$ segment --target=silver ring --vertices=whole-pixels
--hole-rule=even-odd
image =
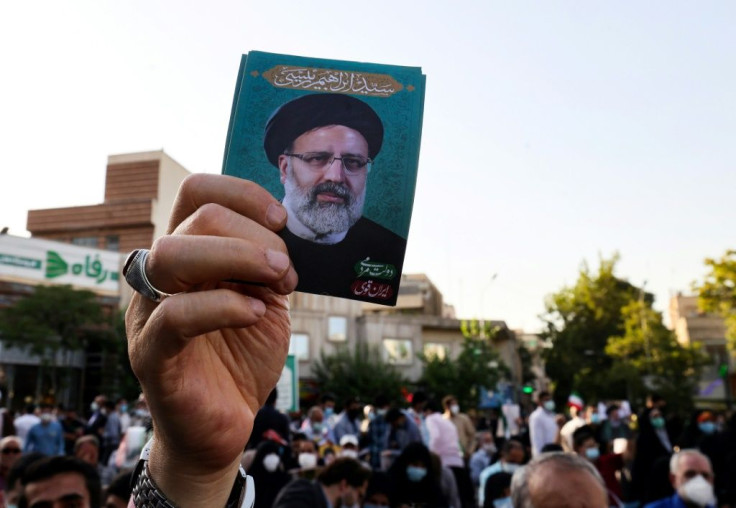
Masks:
[[[143,296],[157,303],[168,297],[173,296],[173,294],[166,293],[155,288],[150,282],[146,274],[145,267],[145,262],[147,257],[150,252],[148,249],[138,249],[131,252],[128,256],[126,260],[122,271],[123,275],[130,287]]]

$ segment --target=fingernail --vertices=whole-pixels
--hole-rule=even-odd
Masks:
[[[251,298],[250,303],[253,311],[258,317],[262,317],[266,311],[266,307],[263,301],[259,300],[260,299]]]
[[[286,218],[286,211],[281,204],[277,203],[273,203],[268,207],[266,216],[268,223],[272,226],[280,226]]]
[[[266,252],[266,256],[267,262],[270,267],[277,272],[281,273],[289,266],[290,262],[289,257],[285,254],[277,250],[267,249]]]

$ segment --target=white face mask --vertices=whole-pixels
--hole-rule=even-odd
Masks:
[[[317,463],[317,456],[312,453],[300,453],[298,457],[298,462],[300,467],[304,469],[312,468],[316,467]]]
[[[548,400],[543,403],[544,410],[545,409],[550,412],[553,412],[555,409],[555,402],[552,400]]]
[[[450,406],[450,410],[453,415],[455,415],[459,413],[460,409],[458,404],[454,404]]]
[[[358,454],[356,450],[349,449],[345,449],[340,452],[340,456],[342,457],[346,457],[356,459],[358,458]]]
[[[715,499],[713,487],[701,474],[687,481],[687,482],[680,487],[679,492],[684,499],[696,504],[699,506],[704,506],[715,503]]]
[[[274,472],[278,467],[280,463],[280,458],[276,453],[272,453],[267,455],[263,458],[263,465],[265,469],[269,472]]]

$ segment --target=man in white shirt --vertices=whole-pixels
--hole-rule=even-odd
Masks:
[[[25,409],[25,413],[14,420],[15,433],[21,440],[24,446],[30,428],[41,422],[41,420],[35,413],[35,405],[31,404],[28,404]]]
[[[539,393],[537,402],[538,406],[531,414],[529,420],[529,429],[532,452],[532,456],[534,457],[540,454],[542,449],[546,444],[555,443],[559,443],[559,428],[555,411],[555,404],[549,392],[543,391]]]

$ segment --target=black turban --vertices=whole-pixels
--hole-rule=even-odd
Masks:
[[[264,149],[269,161],[278,168],[278,158],[301,134],[316,128],[331,125],[342,125],[360,132],[368,144],[368,156],[372,159],[380,152],[383,138],[383,124],[374,110],[363,101],[344,94],[308,94],[289,101],[273,112],[266,125],[264,135]]]

